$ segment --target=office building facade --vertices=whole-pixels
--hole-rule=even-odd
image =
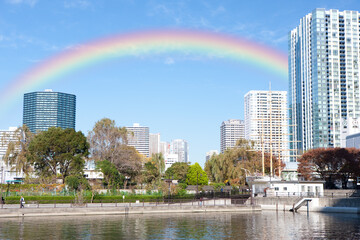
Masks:
[[[358,11],[347,11],[316,9],[299,20],[300,24],[289,33],[289,78],[290,136],[291,144],[302,152],[313,148],[324,147],[341,147],[341,123],[353,119],[360,118],[359,61],[359,26],[360,16]]]
[[[289,140],[288,140],[287,95],[287,91],[249,91],[244,97],[245,121],[245,139],[254,141],[255,145],[255,149],[269,153],[271,152],[285,162],[289,161],[289,154],[288,149]]]
[[[46,131],[50,127],[60,127],[64,129],[69,128],[75,129],[76,117],[76,96],[72,94],[63,93],[59,92],[54,92],[51,90],[46,90],[42,92],[33,92],[24,94],[23,117],[23,124],[27,125],[31,132],[35,133],[39,131]]]
[[[180,139],[176,139],[172,141],[171,140],[170,149],[170,153],[173,154],[177,154],[178,156],[178,161],[181,162],[187,163],[189,160],[189,155],[188,144],[186,140]]]
[[[243,140],[245,137],[245,124],[243,120],[233,119],[232,119],[222,122],[220,129],[220,149],[221,153],[224,153],[226,149],[235,147],[237,141],[242,138]]]
[[[152,154],[156,154],[161,152],[160,149],[160,133],[155,133],[157,134],[150,133],[149,136],[149,155],[152,156]]]
[[[128,146],[133,146],[138,152],[146,157],[149,157],[149,127],[141,126],[137,123],[135,123],[130,127],[126,127],[126,128],[128,132]]]

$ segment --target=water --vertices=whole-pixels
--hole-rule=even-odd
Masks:
[[[0,219],[0,239],[360,239],[360,216],[353,214],[332,214],[310,213],[308,217],[306,213],[272,212],[264,212],[260,213],[209,213],[187,214],[141,215],[117,216],[94,216],[72,217],[49,217]]]

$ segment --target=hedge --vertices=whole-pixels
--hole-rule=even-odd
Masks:
[[[168,199],[167,195],[165,197],[149,195],[131,195],[125,196],[125,199],[123,199],[122,195],[113,196],[109,196],[95,195],[92,203],[100,203],[100,202],[104,203],[129,202],[136,202],[137,199],[141,202],[153,202],[162,201]],[[48,204],[59,203],[74,203],[75,199],[75,196],[25,196],[24,199],[27,204],[32,203]],[[16,204],[20,203],[20,196],[9,196],[5,198],[5,204]],[[183,196],[171,196],[171,199],[193,199],[195,195],[188,194]],[[91,196],[84,196],[83,198],[85,202],[90,203],[91,199]]]

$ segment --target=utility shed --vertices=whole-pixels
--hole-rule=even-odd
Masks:
[[[300,196],[306,197],[304,196],[315,197],[324,196],[324,181],[286,181],[275,178],[263,177],[248,177],[247,182],[254,196],[293,196],[301,197]]]

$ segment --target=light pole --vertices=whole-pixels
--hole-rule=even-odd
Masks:
[[[197,172],[197,195],[199,193],[198,186],[198,180],[199,172]],[[202,174],[200,174],[200,177],[202,177]]]

